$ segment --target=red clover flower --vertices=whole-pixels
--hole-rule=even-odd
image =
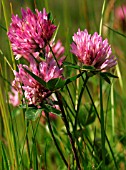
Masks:
[[[111,47],[108,43],[108,39],[102,40],[102,37],[96,32],[91,36],[86,29],[84,31],[80,31],[80,28],[77,33],[73,35],[73,41],[71,45],[71,52],[77,56],[78,60],[79,60],[85,65],[90,65],[95,67],[96,69],[107,70],[112,67],[116,65],[117,63],[116,59],[115,58],[112,54]]]
[[[124,20],[126,17],[126,6],[124,5],[117,7],[115,11],[115,14],[116,18],[121,19],[119,20]]]
[[[126,30],[126,5],[121,5],[123,6],[118,6],[115,10],[115,26],[117,29],[120,28],[125,32]]]
[[[14,70],[15,79],[13,82],[13,86],[20,92],[22,89],[24,92],[24,96],[29,105],[34,104],[32,105],[37,105],[41,103],[45,97],[49,94],[51,94],[50,91],[33,78],[30,74],[26,72],[24,68],[28,69],[29,70],[37,76],[39,77],[46,82],[54,78],[62,78],[62,73],[63,69],[58,67],[56,64],[56,61],[52,58],[47,58],[46,61],[43,61],[38,64],[33,58],[32,58],[30,62],[30,66],[19,64],[18,67],[19,72],[15,71]]]
[[[26,10],[22,9],[22,18],[20,19],[17,14],[16,17],[14,14],[12,17],[12,22],[9,29],[8,36],[10,40],[14,54],[15,56],[16,54],[16,59],[20,58],[22,56],[26,58],[27,58],[31,55],[33,55],[35,58],[40,53],[50,40],[51,39],[53,34],[56,29],[56,27],[51,21],[48,16],[45,9],[44,8],[42,13],[41,11],[39,12],[36,8],[36,14],[32,13],[32,12],[28,7]]]

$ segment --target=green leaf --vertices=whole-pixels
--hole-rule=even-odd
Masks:
[[[65,84],[66,81],[60,78],[59,78],[55,86],[55,89],[63,88]]]
[[[13,118],[17,116],[21,113],[21,109],[18,107],[17,107],[13,109],[11,113],[12,117]]]
[[[3,14],[3,18],[5,21],[7,32],[10,26],[11,20],[11,16],[10,18],[11,14],[11,10],[10,6],[11,2],[8,1],[10,0],[1,0],[0,2],[2,2],[2,7],[4,16]],[[8,38],[9,49],[8,53],[9,51],[8,55],[10,52],[10,57],[9,57],[11,60],[13,67],[14,70],[16,70],[16,66],[14,57],[11,47],[9,40]]]
[[[63,80],[60,78],[56,78],[51,80],[47,82],[46,86],[49,90],[53,91],[51,90],[55,90],[61,88],[62,88],[66,85],[72,82],[73,81],[74,81],[81,76],[84,72],[81,73],[75,76],[69,78],[65,80]]]
[[[60,78],[54,78],[56,79],[51,79],[51,80],[47,82],[47,88],[52,91],[53,90],[60,89],[58,88],[63,88],[65,83],[65,81]]]
[[[40,53],[39,56],[43,62],[44,60],[45,62],[46,58],[45,55],[42,53]]]
[[[88,78],[89,77],[92,77],[100,72],[98,71],[100,70],[93,70],[95,71],[91,71],[87,73]]]
[[[100,72],[100,76],[108,83],[111,84],[110,79],[108,78],[109,77],[104,74],[101,74]]]
[[[79,123],[84,127],[85,127],[90,124],[94,122],[95,121],[95,117],[96,117],[95,111],[92,104],[88,103],[86,103],[82,106],[81,107],[79,112],[78,119]]]
[[[78,78],[84,74],[84,72],[81,73],[75,76],[71,77],[67,79],[66,78],[65,85],[71,83],[71,82],[76,80]]]
[[[33,73],[24,67],[23,67],[25,71],[29,74],[37,81],[42,85],[45,87],[46,87],[46,82],[41,79],[41,78],[37,76]]]
[[[7,32],[7,30],[4,26],[0,24],[0,28],[1,28],[5,31]]]
[[[60,23],[57,25],[57,27],[52,38],[55,43],[55,41],[56,37],[59,29]]]
[[[108,83],[110,84],[111,83],[109,77],[116,78],[117,78],[119,77],[108,72],[100,72],[100,76]]]
[[[73,64],[69,62],[63,62],[64,66],[67,67],[76,69],[80,70],[81,69],[80,66]]]
[[[39,109],[35,107],[30,107],[26,110],[25,114],[25,118],[29,120],[35,120],[42,111],[44,109]]]
[[[106,25],[103,25],[108,28],[112,31],[118,34],[119,35],[124,36],[122,37],[126,38],[126,34],[125,36],[124,34],[117,31],[113,29]]]
[[[27,105],[26,104],[23,104],[19,105],[19,108],[24,109],[28,108],[27,107]]]
[[[58,80],[58,78],[54,78],[56,79],[52,79],[47,82],[47,88],[52,91],[53,89],[54,91],[54,88]]]
[[[85,65],[81,67],[83,68],[80,70],[86,70],[91,71],[96,70],[94,66]]]
[[[70,67],[75,69],[82,70],[88,70],[89,71],[96,70],[94,66],[86,65],[84,65],[81,67],[78,65],[68,62],[64,62],[64,66]]]
[[[114,78],[118,78],[119,77],[108,72],[102,72],[100,73],[102,76],[106,76]]]
[[[84,136],[82,135],[86,133],[86,129],[84,128],[80,129],[77,129],[74,133],[73,131],[73,136],[75,133],[75,137],[78,138]]]
[[[88,125],[94,122],[96,117],[96,114],[93,112],[87,119],[85,125]]]
[[[53,23],[54,18],[53,20],[53,16],[51,12],[49,12],[48,15],[48,20],[51,20]]]
[[[50,112],[55,114],[56,115],[61,116],[61,111],[48,104],[44,104],[43,109],[49,113]]]

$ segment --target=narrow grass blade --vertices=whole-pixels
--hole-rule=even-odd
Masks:
[[[2,156],[4,167],[4,169],[10,170],[9,162],[8,159],[8,155],[6,153],[3,143],[1,142]]]
[[[15,154],[15,150],[13,141],[9,125],[9,116],[7,108],[4,106],[6,106],[3,95],[2,94],[2,89],[0,85],[0,100],[1,98],[0,103],[0,105],[2,117],[4,125],[5,131],[6,136],[8,144],[9,155],[11,162],[12,168],[11,166],[12,170],[13,170],[14,166],[16,167],[17,166]]]
[[[113,159],[115,166],[116,169],[118,170],[118,167],[115,156],[114,157],[114,153],[108,138],[105,131],[104,130],[105,137],[108,145]],[[97,109],[95,105],[91,94],[87,86],[86,85],[86,89],[90,99],[94,108],[96,114],[101,125],[101,120],[98,113]]]
[[[9,26],[11,22],[11,12],[9,0],[2,0],[2,4],[4,16],[5,21],[6,25],[6,30],[8,31]],[[13,53],[11,49],[11,46],[9,40],[8,41],[10,49],[8,50],[10,50],[11,58],[13,66],[13,69],[16,70],[16,66],[14,57]]]
[[[126,38],[126,34],[125,36],[124,34],[117,31],[112,28],[108,27],[110,26],[104,25],[106,27],[110,30],[123,37]]]
[[[118,64],[116,67],[117,74],[119,78],[119,80],[120,86],[122,90],[124,89],[123,85],[123,81],[122,77],[119,66]]]
[[[106,0],[104,0],[102,8],[101,18],[100,23],[99,31],[99,35],[103,34],[102,33],[103,20],[104,12],[105,8]]]

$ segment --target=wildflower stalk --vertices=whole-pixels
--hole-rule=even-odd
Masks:
[[[103,165],[103,169],[105,166],[105,140],[104,125],[104,118],[103,103],[102,88],[102,79],[100,76],[100,110],[101,124],[101,137],[102,149],[102,153]]]
[[[68,166],[68,164],[61,150],[60,149],[59,145],[58,145],[54,135],[53,132],[52,128],[49,117],[49,114],[45,111],[46,116],[48,121],[48,126],[52,137],[56,147],[60,155],[66,166],[67,168]]]
[[[52,49],[52,48],[48,42],[49,48],[50,46],[50,51],[51,51],[54,58],[59,69],[60,69],[60,66],[54,53]],[[72,96],[68,87],[68,85],[66,85],[66,88],[70,97],[73,107],[74,107],[74,102]]]
[[[59,69],[60,69],[60,66],[54,53],[51,46],[50,45],[48,41],[48,44],[50,48],[50,50],[54,58]],[[72,96],[68,87],[68,85],[66,85],[66,88],[70,97],[73,107],[74,107],[74,102]]]
[[[74,102],[72,96],[68,87],[68,85],[66,85],[66,88],[68,92],[70,98],[73,106],[74,109],[75,107]]]
[[[51,51],[54,58],[58,67],[60,68],[59,64],[53,51],[52,48],[48,42],[49,48],[50,46],[50,51]]]
[[[77,152],[75,145],[75,142],[73,137],[71,133],[69,128],[69,124],[67,120],[67,118],[65,114],[62,102],[61,95],[59,92],[56,92],[56,96],[58,100],[60,109],[62,114],[62,118],[64,122],[67,132],[68,136],[70,140],[70,144],[71,143],[74,156],[74,157],[76,161],[76,163],[78,170],[81,170],[80,164]]]
[[[85,81],[83,78],[84,82],[83,85],[81,89],[80,95],[79,95],[77,107],[75,121],[74,130],[76,130],[78,121],[78,115],[80,107],[82,96],[86,85],[89,77],[88,77],[86,72],[85,71],[86,77]]]

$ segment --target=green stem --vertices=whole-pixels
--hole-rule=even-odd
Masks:
[[[69,103],[68,105],[64,97],[62,96],[63,103],[64,103],[66,108],[68,108],[74,118],[75,118],[75,109],[74,111],[70,108]]]
[[[103,103],[102,88],[102,79],[100,75],[100,110],[101,124],[101,137],[102,151],[103,166],[102,168],[104,169],[105,165],[105,140],[104,125],[104,118]]]
[[[62,97],[60,93],[58,92],[56,92],[56,96],[58,100],[60,109],[62,113],[62,117],[67,131],[68,136],[70,140],[70,144],[71,143],[74,156],[75,160],[76,160],[76,164],[78,168],[78,170],[81,170],[79,159],[75,145],[75,142],[73,137],[69,129],[69,124],[67,120],[67,118],[65,114],[62,102]]]
[[[66,85],[66,88],[70,97],[73,107],[74,108],[75,107],[74,102],[72,96],[68,87],[68,85]]]
[[[84,80],[83,76],[81,76],[83,80],[83,82],[84,82],[82,87],[81,90],[78,100],[77,108],[75,120],[74,130],[76,130],[77,126],[78,119],[78,115],[79,111],[82,98],[83,93],[86,85],[89,77],[88,77],[86,73],[86,79]]]
[[[60,66],[54,53],[50,44],[48,43],[50,50],[55,60],[58,67],[60,68]]]
[[[48,126],[52,137],[56,147],[59,153],[67,168],[68,168],[68,164],[61,150],[60,149],[59,145],[58,145],[54,135],[53,132],[52,128],[49,117],[49,114],[45,111],[46,116],[48,121]]]

